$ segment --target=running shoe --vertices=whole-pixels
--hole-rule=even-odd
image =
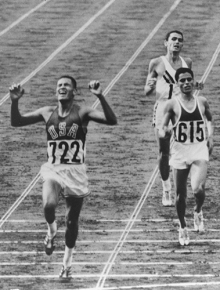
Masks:
[[[72,271],[71,266],[65,268],[63,264],[61,270],[61,271],[59,275],[59,278],[72,278]]]
[[[165,191],[164,189],[162,197],[162,202],[163,206],[172,206],[172,205],[171,190]]]
[[[47,234],[44,241],[45,248],[45,252],[47,255],[51,255],[53,252],[55,248],[54,242],[56,235],[56,234],[52,237],[48,235],[48,232]]]
[[[202,209],[199,213],[195,212],[194,213],[194,227],[195,231],[203,232],[204,230],[203,214]]]
[[[184,228],[179,228],[179,241],[180,245],[185,246],[183,245],[188,245],[189,243],[189,237],[188,232],[186,227]]]

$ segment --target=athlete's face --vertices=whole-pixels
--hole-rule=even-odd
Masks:
[[[74,97],[75,89],[73,86],[71,79],[67,78],[62,78],[58,80],[57,84],[56,93],[59,102],[60,101],[66,101],[70,100]]]
[[[187,94],[191,93],[193,91],[194,83],[193,77],[192,77],[190,73],[186,72],[187,73],[183,73],[179,75],[178,84],[182,93]]]
[[[167,51],[174,52],[180,52],[182,48],[183,44],[183,38],[181,34],[175,33],[171,33],[168,39],[169,40],[165,40],[165,43],[164,43],[167,48]]]

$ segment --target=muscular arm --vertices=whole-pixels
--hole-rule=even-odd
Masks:
[[[162,137],[166,137],[171,134],[171,132],[168,126],[170,121],[173,121],[174,115],[175,115],[174,110],[174,102],[173,100],[168,100],[164,109],[164,115],[162,121],[162,129],[159,133],[159,136]]]
[[[214,123],[210,109],[207,99],[201,96],[203,104],[205,109],[204,112],[205,118],[206,116],[207,124],[206,122],[207,126],[208,136],[207,145],[209,149],[210,156],[213,150],[214,143],[213,143],[214,125]]]
[[[44,119],[42,113],[42,109],[39,109],[33,112],[22,115],[20,113],[18,104],[18,100],[14,100],[13,102],[12,100],[11,111],[11,124],[13,127],[17,127],[24,126],[37,123],[37,122],[44,121]]]
[[[144,89],[144,93],[145,91],[146,96],[150,95],[154,90],[156,86],[156,82],[157,80],[158,74],[156,70],[157,65],[158,63],[158,59],[152,59],[149,64],[148,73],[147,80],[146,78],[146,83]]]
[[[11,106],[11,124],[13,127],[17,127],[24,126],[37,123],[37,122],[46,121],[51,113],[52,107],[44,107],[29,113],[22,115],[21,114],[19,108],[19,99],[23,96],[24,92],[24,89],[19,85],[13,85],[9,90],[12,103]]]
[[[103,112],[100,111],[92,108],[85,108],[82,110],[81,111],[80,115],[84,122],[88,123],[90,121],[96,121],[94,122],[110,125],[116,125],[117,123],[117,118],[115,114],[103,95],[101,86],[99,84],[99,87],[95,89],[94,89],[93,85],[91,88],[90,86],[90,91],[97,96],[101,104]]]

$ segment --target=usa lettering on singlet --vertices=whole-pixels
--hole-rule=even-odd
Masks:
[[[58,115],[58,108],[55,109],[51,116],[46,125],[47,139],[47,150],[48,162],[52,164],[81,164],[85,162],[86,148],[85,144],[86,136],[86,132],[83,128],[81,122],[78,112],[80,106],[74,105],[69,115],[63,118]]]
[[[176,83],[175,79],[175,75],[176,71],[170,64],[166,58],[165,56],[161,56],[161,58],[164,63],[165,67],[165,71],[163,75],[160,79],[157,80],[156,87],[156,96],[158,100],[163,99],[171,99],[172,97],[173,96],[178,94],[179,92],[179,88]],[[186,63],[182,57],[180,57],[182,63],[182,67],[188,67]]]
[[[192,111],[187,110],[179,98],[175,99],[179,105],[180,110],[180,114],[178,119],[176,123],[173,128],[174,130],[174,137],[175,141],[185,144],[190,144],[202,142],[206,139],[205,123],[205,119],[203,118],[198,101],[198,100],[195,96],[195,105]]]

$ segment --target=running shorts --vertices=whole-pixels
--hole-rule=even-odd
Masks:
[[[79,198],[84,197],[90,194],[90,192],[88,186],[88,179],[86,171],[86,165],[84,164],[70,164],[72,165],[62,164],[55,165],[48,163],[46,163],[41,166],[40,174],[43,181],[43,182],[49,179],[55,180],[55,181],[59,183],[62,189],[62,193],[64,197],[77,197]]]
[[[201,143],[189,144],[185,145],[179,142],[175,141],[171,149],[171,157],[169,163],[173,168],[178,169],[185,169],[189,167],[194,161],[203,160],[209,161],[209,153],[207,143],[207,141],[199,142]]]

